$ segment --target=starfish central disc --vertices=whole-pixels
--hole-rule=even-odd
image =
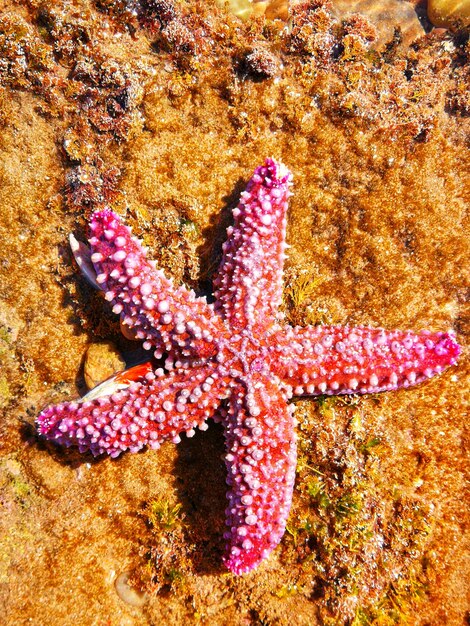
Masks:
[[[231,377],[247,378],[250,374],[265,371],[269,371],[268,352],[266,349],[266,337],[262,340],[255,337],[249,332],[244,331],[231,337],[221,351],[217,356],[217,360],[222,364],[229,368]]]

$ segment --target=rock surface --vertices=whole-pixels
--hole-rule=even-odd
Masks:
[[[428,0],[428,17],[435,26],[447,28],[456,27],[464,27],[470,25],[470,4],[469,0]]]
[[[290,20],[241,19],[209,2],[156,2],[3,0],[0,12],[0,493],[0,602],[4,624],[97,624],[144,625],[202,623],[229,626],[266,623],[288,625],[398,623],[459,625],[465,622],[468,605],[463,580],[469,577],[466,497],[468,364],[463,355],[456,368],[413,390],[349,400],[296,400],[300,455],[289,530],[269,561],[247,577],[230,578],[220,566],[225,503],[222,432],[216,423],[202,436],[116,461],[94,459],[38,441],[32,425],[43,406],[79,396],[82,356],[88,344],[111,340],[120,350],[130,348],[102,297],[77,273],[67,242],[70,231],[82,240],[91,211],[108,204],[125,218],[167,275],[209,296],[232,206],[254,167],[269,155],[284,161],[294,173],[295,187],[288,215],[289,258],[285,273],[284,312],[291,324],[349,323],[413,329],[455,330],[463,346],[468,336],[469,239],[467,222],[469,154],[468,39],[451,31],[434,31],[409,43],[396,38],[384,47],[371,36],[376,25],[370,16],[352,20],[316,0],[291,7]],[[149,594],[144,607],[129,606],[118,597],[114,583],[119,573],[133,571],[129,584]],[[250,49],[269,52],[268,72],[242,73],[238,63]]]
[[[121,370],[125,369],[126,365],[124,360],[114,345],[110,342],[103,342],[99,343],[90,344],[87,349],[84,362],[84,377],[88,390],[92,389],[102,382]]]

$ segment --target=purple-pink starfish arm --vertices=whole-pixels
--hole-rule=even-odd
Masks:
[[[136,338],[143,340],[145,349],[155,348],[155,357],[160,358],[165,351],[169,356],[166,364],[168,368],[187,365],[188,359],[206,359],[217,353],[213,337],[222,335],[225,330],[219,316],[214,313],[213,307],[184,287],[175,287],[165,275],[146,259],[145,252],[137,239],[131,236],[130,228],[124,225],[116,214],[109,210],[94,212],[91,219],[90,258],[95,270],[97,283],[105,293],[105,298],[113,304],[113,312],[121,316],[121,321],[135,332]]]
[[[460,349],[452,333],[423,331],[419,333],[396,330],[390,331],[378,328],[337,326],[287,328],[274,334],[271,356],[277,364],[277,372],[282,381],[293,388],[294,395],[305,395],[361,393],[372,393],[406,387],[419,383],[439,373],[456,362]]]
[[[234,331],[243,330],[262,332],[274,322],[282,295],[282,272],[285,246],[286,214],[290,193],[289,189],[292,176],[285,166],[267,158],[265,164],[257,168],[241,196],[239,204],[233,211],[234,225],[227,230],[228,240],[223,246],[223,256],[217,277],[214,282],[216,301],[216,309],[230,325]]]
[[[208,365],[167,373],[162,370],[153,371],[147,364],[117,374],[78,401],[66,402],[46,408],[37,418],[39,433],[48,439],[65,446],[77,445],[81,453],[89,451],[95,456],[105,453],[115,458],[126,450],[136,452],[146,445],[156,450],[164,440],[180,441],[179,434],[185,432],[187,436],[192,436],[196,427],[207,430],[206,420],[212,416],[227,393],[227,383],[216,375],[215,366]]]
[[[231,488],[227,494],[226,524],[228,529],[224,536],[227,540],[224,561],[227,567],[235,574],[245,573],[257,566],[277,545],[282,537],[290,509],[295,478],[296,456],[296,439],[294,429],[293,407],[287,405],[285,395],[280,391],[278,383],[269,375],[260,374],[256,378],[252,392],[254,404],[260,411],[247,412],[245,405],[245,389],[241,386],[233,391],[227,415],[224,420],[226,447],[227,482]]]

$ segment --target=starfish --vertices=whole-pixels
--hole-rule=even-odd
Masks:
[[[182,433],[193,437],[196,428],[206,431],[208,418],[215,417],[223,422],[226,445],[227,492],[225,566],[237,575],[249,572],[271,553],[282,537],[291,505],[296,467],[296,442],[294,408],[288,401],[293,395],[372,393],[410,386],[428,379],[456,362],[460,349],[451,333],[437,332],[388,331],[369,327],[323,326],[292,327],[284,323],[278,311],[281,302],[287,208],[292,176],[285,166],[269,158],[254,173],[233,212],[234,224],[230,227],[214,289],[215,301],[212,305],[183,286],[176,287],[146,256],[146,252],[117,214],[108,209],[95,212],[91,217],[89,247],[73,242],[79,264],[105,293],[113,311],[157,359],[165,358],[163,368],[149,362],[118,374],[78,400],[48,407],[37,418],[39,434],[61,445],[77,445],[80,451],[117,457],[126,450],[136,452],[147,446],[156,450],[165,439],[178,443]]]

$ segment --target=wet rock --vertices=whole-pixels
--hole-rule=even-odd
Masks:
[[[428,16],[430,20],[435,26],[444,28],[470,26],[470,0],[428,0]]]
[[[248,0],[224,0],[217,0],[217,4],[222,8],[227,7],[228,11],[243,20],[246,20],[260,16],[265,14],[270,4],[267,0],[254,1]],[[282,0],[283,3],[287,4],[286,0]],[[269,19],[274,19],[273,17],[269,17]]]
[[[115,373],[125,368],[125,363],[115,346],[110,342],[92,344],[88,347],[85,358],[84,367],[84,378],[88,389],[92,389]]]
[[[425,33],[424,29],[413,6],[409,3],[401,0],[389,0],[385,3],[381,0],[333,0],[332,5],[336,17],[343,19],[355,13],[359,13],[368,19],[376,27],[378,36],[377,45],[378,49],[393,39],[395,29],[400,28],[403,45],[408,45]]]
[[[265,14],[266,18],[271,20],[278,19],[287,22],[289,15],[289,4],[288,0],[272,0],[266,3],[267,5],[265,10]],[[255,1],[255,5],[257,4]]]

